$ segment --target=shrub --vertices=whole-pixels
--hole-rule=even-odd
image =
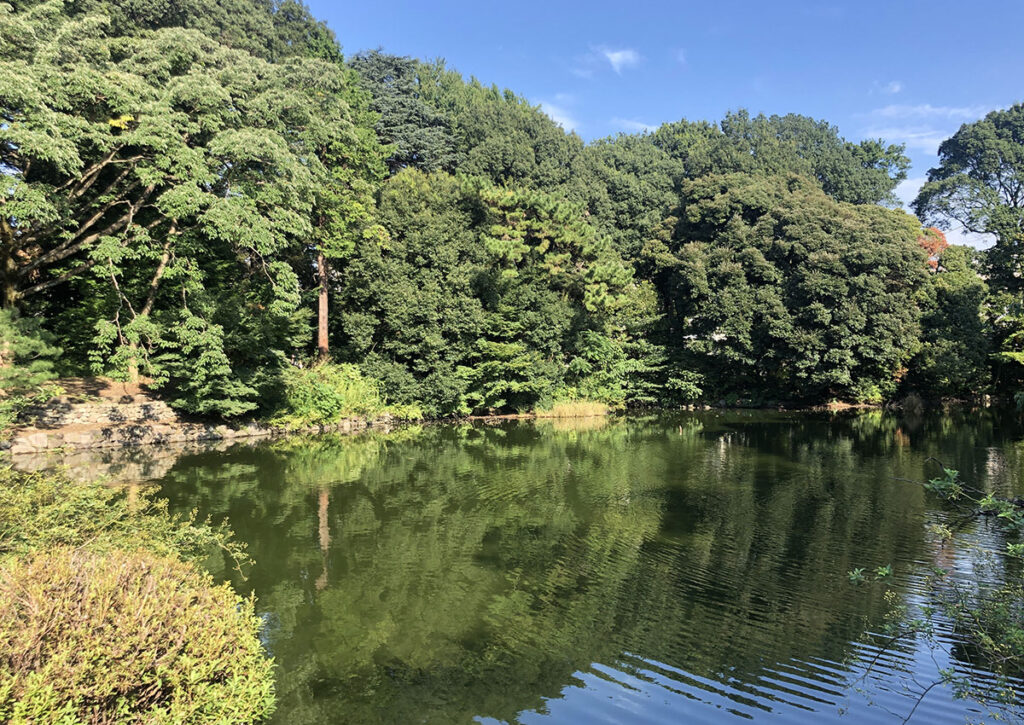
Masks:
[[[62,351],[53,344],[53,338],[42,329],[38,320],[31,318],[19,318],[9,310],[0,310],[0,429],[5,429],[15,424],[20,413],[29,407],[43,403],[62,392],[59,387],[50,383],[56,376],[52,362]]]
[[[288,367],[284,372],[285,401],[276,420],[291,424],[322,424],[335,422],[347,416],[375,416],[381,414],[385,407],[379,384],[375,380],[365,377],[356,365],[324,362],[305,368]]]
[[[205,561],[211,553],[222,552],[237,565],[246,560],[243,547],[231,539],[230,531],[168,514],[165,501],[154,500],[149,492],[142,490],[130,499],[123,491],[95,483],[75,482],[60,474],[19,472],[0,466],[0,556],[21,555],[62,546],[85,546],[94,550],[143,547],[162,555],[176,556],[197,562]]]
[[[262,653],[253,601],[240,598],[225,585],[215,587],[209,575],[199,573],[192,565],[143,551],[100,553],[62,547],[49,552],[11,559],[0,573],[0,720],[17,722],[163,723],[252,722],[270,713],[273,701],[272,663]]]

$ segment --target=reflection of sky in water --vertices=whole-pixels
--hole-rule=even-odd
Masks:
[[[936,475],[932,455],[984,488],[1008,492],[1021,483],[1018,423],[987,412],[908,419],[876,411],[836,418],[762,413],[702,413],[624,420],[415,428],[393,437],[318,438],[161,455],[158,466],[137,451],[128,462],[103,452],[96,464],[128,480],[157,479],[173,510],[228,520],[257,563],[246,580],[233,579],[240,592],[256,591],[267,643],[278,664],[279,722],[384,723],[638,723],[727,722],[750,719],[778,722],[898,722],[941,669],[966,667],[946,638],[934,650],[919,641],[880,653],[858,640],[865,631],[879,631],[889,608],[881,584],[850,585],[846,571],[893,564],[892,588],[905,603],[923,603],[923,567],[942,565],[967,578],[981,575],[967,549],[942,547],[925,534],[925,524],[943,516],[913,481]],[[922,701],[914,720],[925,723],[958,723],[981,716],[938,687]],[[982,527],[970,535],[992,544]]]

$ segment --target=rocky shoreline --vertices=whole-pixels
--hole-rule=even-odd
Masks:
[[[188,420],[161,401],[145,395],[130,395],[118,400],[80,400],[63,396],[55,398],[43,406],[27,411],[23,416],[24,424],[14,429],[2,445],[12,456],[30,455],[61,450],[116,448],[271,437],[297,433],[356,432],[372,427],[391,428],[391,418],[383,418],[372,421],[356,417],[344,419],[329,425],[308,426],[300,429],[286,428],[256,421],[236,424],[218,424]]]

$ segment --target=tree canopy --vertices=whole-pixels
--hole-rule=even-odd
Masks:
[[[794,114],[766,116],[738,110],[715,122],[676,120],[654,131],[583,142],[522,96],[461,75],[446,65],[369,50],[346,60],[332,32],[295,0],[132,0],[126,3],[38,1],[0,4],[0,297],[13,329],[34,331],[17,346],[57,348],[56,373],[145,377],[177,407],[206,416],[272,415],[301,379],[289,371],[312,355],[358,366],[390,402],[421,405],[431,416],[524,410],[564,399],[587,398],[618,406],[672,404],[722,396],[776,401],[875,400],[910,390],[958,395],[990,389],[991,371],[1023,354],[1017,323],[1020,293],[1019,106],[992,114],[949,139],[914,208],[928,224],[961,221],[1000,240],[981,260],[987,286],[959,251],[913,244],[935,237],[907,215],[886,210],[909,165],[902,147],[876,139],[848,141],[828,122]]]

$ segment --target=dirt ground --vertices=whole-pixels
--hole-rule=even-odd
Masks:
[[[101,377],[92,377],[88,378],[65,378],[53,381],[65,390],[65,395],[72,397],[96,397],[117,400],[125,396],[145,395],[149,393],[147,386],[150,381],[145,379],[135,382],[123,382]]]

